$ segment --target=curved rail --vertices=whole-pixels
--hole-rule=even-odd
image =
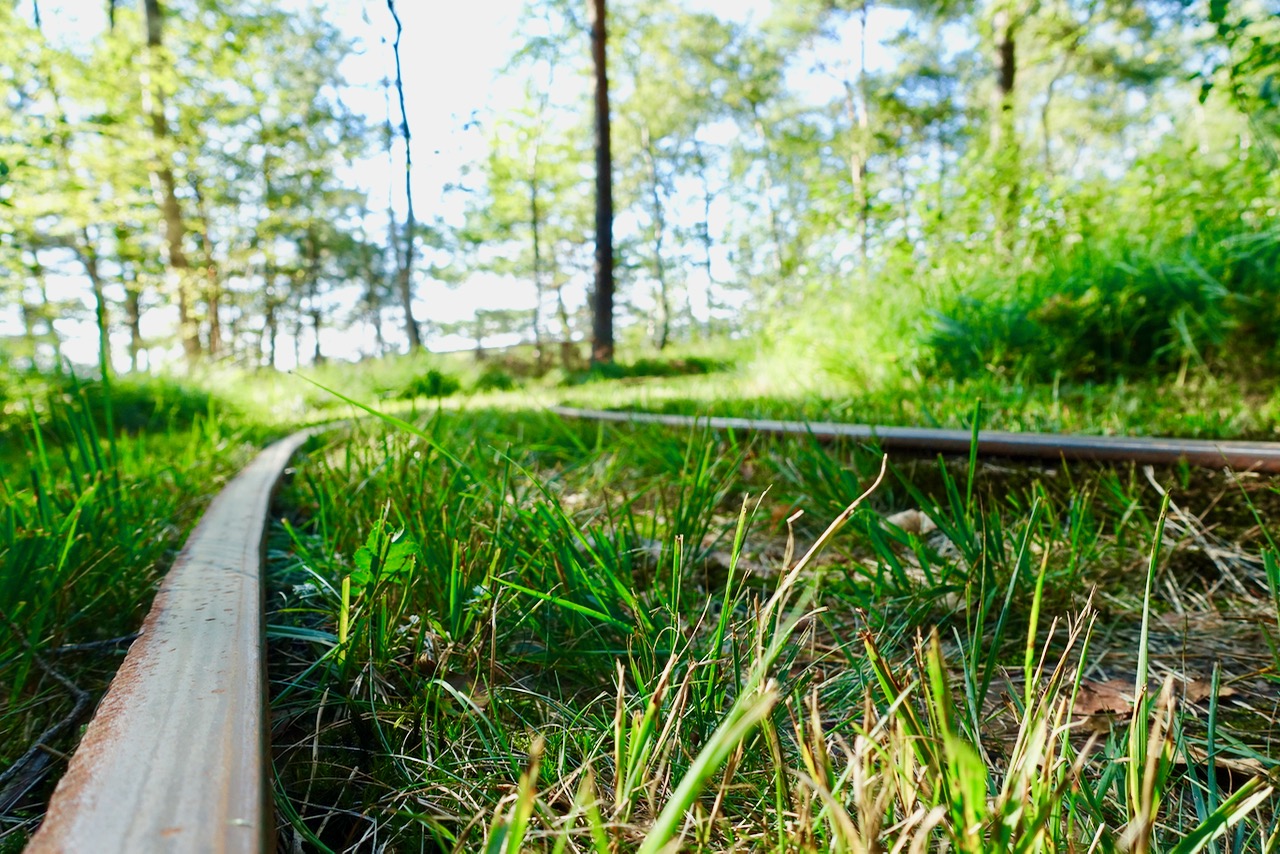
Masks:
[[[1219,467],[1266,472],[1280,472],[1280,443],[1181,439],[1174,438],[1074,435],[1039,433],[1020,433],[980,430],[977,439],[977,453],[986,456],[1094,461],[1128,461],[1152,464],[1171,464],[1182,462],[1205,467]],[[554,407],[550,411],[565,418],[625,423],[639,423],[729,431],[737,430],[775,435],[807,435],[827,441],[843,438],[877,443],[883,449],[968,455],[973,438],[971,431],[942,429],[702,416],[698,417]]]
[[[137,641],[132,645],[53,795],[44,821],[29,845],[28,852],[254,852],[272,849],[275,831],[267,775],[269,767],[261,573],[264,527],[271,496],[290,457],[314,430],[304,430],[266,448],[215,497],[164,580]]]

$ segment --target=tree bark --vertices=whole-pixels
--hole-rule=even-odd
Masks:
[[[186,230],[176,192],[176,181],[168,152],[170,135],[165,112],[162,86],[158,80],[163,46],[163,11],[158,0],[144,0],[146,51],[142,84],[143,108],[150,121],[154,150],[151,165],[151,179],[153,194],[162,212],[169,273],[178,295],[179,333],[188,365],[199,361],[202,349],[197,326],[193,315],[192,280],[190,264],[184,248]]]
[[[613,361],[614,349],[613,311],[614,307],[614,268],[612,230],[613,211],[611,169],[610,126],[606,49],[606,0],[590,0],[592,49],[595,86],[595,150],[596,158],[595,285],[592,303],[593,323],[592,364],[605,364]]]

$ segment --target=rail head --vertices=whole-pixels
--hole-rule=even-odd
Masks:
[[[1280,472],[1280,443],[1184,439],[1163,437],[1102,436],[980,430],[977,437],[977,452],[984,456],[1040,459],[1175,464],[1180,462],[1207,467],[1228,467],[1243,471]],[[971,431],[962,430],[707,416],[686,416],[637,412],[593,410],[567,407],[552,407],[549,411],[564,418],[631,424],[657,424],[666,426],[779,435],[810,436],[818,441],[850,440],[876,443],[885,450],[903,450],[918,453],[968,454],[973,438]]]
[[[131,646],[52,797],[44,820],[28,847],[28,852],[254,852],[272,850],[275,831],[268,784],[269,754],[261,573],[264,529],[271,496],[291,456],[313,431],[299,432],[265,449],[214,498],[161,585],[138,640]]]

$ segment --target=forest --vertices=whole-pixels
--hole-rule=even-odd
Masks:
[[[711,337],[746,339],[845,384],[890,382],[923,374],[966,377],[992,371],[1034,379],[1104,379],[1199,369],[1261,370],[1274,360],[1277,167],[1276,10],[1265,3],[1169,2],[820,3],[795,0],[735,20],[665,2],[611,8],[609,80],[618,329],[635,352]],[[476,111],[472,159],[439,195],[413,202],[410,120],[396,105],[436,82],[395,79],[392,19],[379,7],[382,43],[339,30],[322,7],[264,10],[257,4],[114,4],[104,32],[76,35],[29,3],[6,6],[1,49],[8,91],[0,133],[6,362],[56,368],[64,338],[97,326],[114,365],[133,371],[198,365],[269,366],[291,362],[323,361],[322,329],[344,330],[360,342],[345,358],[409,351],[448,334],[543,344],[589,340],[594,244],[592,65],[587,7],[544,1],[521,11],[515,52],[496,73],[516,89],[502,113]],[[502,279],[519,281],[521,309],[475,293],[476,314],[442,323],[416,291],[429,281],[471,290]],[[378,48],[383,78],[363,81],[382,115],[353,110],[344,61]],[[445,135],[429,123],[416,131],[421,163]],[[359,180],[360,170],[388,178],[391,188]]]
[[[118,711],[155,648],[195,643],[163,622],[211,530],[237,530],[246,562],[197,572],[249,578],[254,665],[195,669],[266,675],[248,695],[264,730],[229,740],[262,750],[265,815],[199,826],[195,813],[154,820],[163,833],[251,834],[246,850],[567,852],[1280,852],[1280,527],[1280,101],[1280,4],[1272,0],[490,0],[471,9],[417,0],[0,0],[0,851],[65,850],[66,807]],[[1052,441],[1159,438],[1169,454],[1014,458],[988,449],[992,429]],[[282,441],[289,447],[260,491],[262,530],[221,521],[235,489]],[[891,445],[898,427],[953,430],[967,451]],[[105,809],[137,816],[132,834],[173,804],[112,791]],[[198,739],[175,754],[194,780],[226,745]],[[102,850],[158,850],[175,842],[102,833]],[[711,422],[705,416],[787,420],[787,430]],[[156,688],[178,715],[182,694],[168,683]],[[825,422],[872,425],[856,440]],[[168,762],[156,724],[155,773]]]

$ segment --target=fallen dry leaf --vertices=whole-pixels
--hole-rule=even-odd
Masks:
[[[1195,679],[1186,683],[1184,692],[1186,701],[1193,704],[1198,704],[1209,700],[1212,696],[1212,681],[1205,679]],[[1237,690],[1228,685],[1219,685],[1218,695],[1219,699],[1229,698],[1238,694]]]
[[[1078,715],[1117,714],[1121,715],[1130,713],[1133,709],[1134,697],[1134,687],[1132,682],[1122,679],[1112,679],[1103,681],[1093,681],[1087,680],[1080,683],[1073,710]]]

